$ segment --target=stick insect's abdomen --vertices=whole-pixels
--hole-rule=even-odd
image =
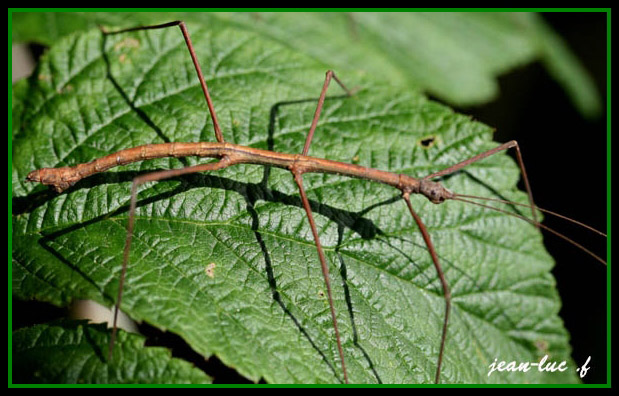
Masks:
[[[127,149],[99,158],[87,163],[79,164],[73,167],[49,168],[43,168],[30,172],[27,176],[27,180],[33,182],[39,182],[43,184],[52,186],[57,192],[61,193],[82,179],[96,173],[103,172],[116,166],[124,165],[145,160],[166,157],[184,157],[188,156],[215,157],[220,156],[222,149],[222,145],[205,142],[200,143],[171,143],[149,144]]]

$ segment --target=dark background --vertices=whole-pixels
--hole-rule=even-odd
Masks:
[[[582,221],[602,231],[606,231],[607,211],[607,159],[606,106],[607,70],[606,13],[545,13],[544,17],[569,46],[594,79],[603,102],[603,112],[598,119],[586,120],[576,110],[563,90],[539,62],[516,69],[499,78],[500,96],[493,102],[483,106],[455,109],[497,129],[495,140],[501,142],[517,139],[521,148],[536,203],[540,206]],[[545,245],[557,263],[553,272],[563,304],[560,314],[570,335],[574,361],[580,366],[591,356],[590,369],[583,381],[587,383],[607,383],[606,267],[568,243],[550,234],[545,234]],[[216,383],[249,382],[213,358],[206,362],[175,335],[161,332],[147,325],[140,325],[140,331],[149,338],[149,345],[165,345],[173,348],[174,355],[189,360],[215,378]],[[13,300],[13,329],[65,316],[64,310],[51,307],[46,304]],[[589,248],[602,258],[606,259],[606,239],[584,231],[565,222],[546,216],[544,224],[566,234]],[[40,54],[42,48],[35,48],[34,52]]]
[[[504,142],[514,139],[519,142],[536,204],[586,223],[606,233],[607,219],[607,161],[606,102],[607,80],[607,22],[605,13],[545,13],[544,18],[566,42],[594,79],[603,102],[604,112],[595,120],[586,120],[580,115],[558,83],[548,73],[540,62],[514,70],[500,78],[500,98],[482,107],[456,109],[497,129],[495,141]],[[574,361],[580,366],[591,356],[590,369],[583,381],[589,383],[607,383],[606,266],[564,241],[546,232],[544,236],[545,245],[556,261],[554,272],[563,305],[560,314],[570,335]],[[572,238],[606,260],[606,239],[580,229],[560,220],[545,216],[544,224]]]

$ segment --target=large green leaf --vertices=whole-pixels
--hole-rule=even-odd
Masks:
[[[162,348],[144,347],[145,338],[119,331],[112,359],[107,359],[109,336],[109,332],[104,325],[88,325],[83,322],[71,321],[61,321],[53,323],[19,329],[13,332],[13,382],[20,383],[203,383],[210,383],[211,379],[201,371],[182,360],[170,357],[169,351]]]
[[[176,19],[200,22],[215,28],[230,25],[257,32],[278,41],[284,45],[318,59],[330,67],[353,68],[397,84],[422,89],[454,105],[467,106],[490,102],[498,95],[498,76],[512,69],[541,59],[550,72],[564,88],[580,112],[589,117],[599,116],[601,109],[601,101],[592,79],[559,36],[535,13],[448,12],[352,13],[236,13],[14,13],[13,41],[34,41],[49,45],[70,32],[79,31],[101,24],[117,25],[131,27],[137,24],[160,23]]]
[[[117,293],[127,221],[130,180],[139,174],[198,163],[196,158],[162,159],[120,167],[82,181],[61,195],[23,180],[31,169],[74,165],[135,145],[168,141],[214,141],[214,134],[199,85],[180,32],[176,28],[103,37],[98,29],[60,39],[42,59],[34,76],[15,85],[13,156],[13,292],[19,298],[44,300],[61,306],[76,298],[90,298],[111,306]],[[135,232],[122,308],[132,317],[178,334],[206,358],[213,354],[248,378],[273,382],[335,382],[343,381],[321,273],[312,235],[289,171],[244,165],[209,174],[199,174],[143,185],[139,192]],[[350,380],[362,383],[431,383],[436,369],[444,305],[441,287],[420,233],[394,189],[371,182],[321,174],[304,176],[332,277],[335,303]],[[560,304],[550,272],[553,262],[543,248],[541,235],[535,227],[508,216],[455,202],[435,206],[422,197],[413,197],[413,203],[428,227],[452,289],[453,301],[442,379],[445,383],[522,382],[576,382],[567,334],[557,314]],[[345,98],[337,86],[332,87],[309,154],[420,177],[495,146],[491,129],[411,91],[394,88],[340,68],[337,72],[348,85],[362,88],[353,98]],[[246,31],[189,25],[226,138],[238,144],[290,153],[301,152],[324,78],[325,66],[280,44]],[[516,188],[519,174],[515,163],[501,153],[442,180],[453,191],[526,202],[526,195]],[[553,360],[568,360],[569,372],[487,373],[493,360],[535,361],[548,352]]]

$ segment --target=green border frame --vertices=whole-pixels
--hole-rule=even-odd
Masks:
[[[605,8],[280,8],[274,9],[262,8],[99,8],[8,8],[8,35],[9,59],[8,110],[9,129],[8,150],[8,194],[9,264],[12,260],[12,136],[12,64],[12,14],[18,12],[31,12],[118,11],[144,12],[185,11],[283,11],[371,11],[375,12],[396,11],[447,11],[504,12],[511,11],[522,12],[526,11],[543,12],[602,12],[607,14],[607,180],[607,312],[607,384],[456,384],[384,384],[380,385],[332,384],[293,384],[289,385],[273,384],[222,384],[200,385],[174,385],[142,384],[138,385],[116,384],[12,384],[12,266],[8,267],[8,338],[9,342],[8,365],[8,388],[201,388],[205,387],[214,388],[430,388],[434,387],[447,388],[611,388],[611,243],[612,239],[611,228],[611,67],[611,8]]]

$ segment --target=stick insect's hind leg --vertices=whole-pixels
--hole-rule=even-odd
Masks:
[[[447,168],[424,177],[423,180],[427,180],[450,174],[457,171],[470,164],[495,154],[500,151],[506,150],[513,147],[516,151],[517,159],[528,196],[529,202],[532,212],[533,219],[537,224],[537,215],[535,209],[536,207],[534,202],[531,188],[528,179],[518,142],[513,140],[499,146],[454,165]]]
[[[334,79],[347,94],[348,96],[352,96],[355,93],[356,89],[350,90],[345,86],[332,70],[327,70],[326,75],[324,83],[318,102],[312,122],[310,129],[307,135],[305,144],[303,150],[302,155],[307,155],[321,112],[325,99],[327,90],[332,79]]]
[[[404,193],[403,198],[405,201],[410,212],[418,226],[421,232],[426,245],[428,249],[437,272],[442,286],[445,302],[445,310],[440,347],[435,378],[435,383],[439,384],[446,339],[450,311],[451,307],[451,293],[445,276],[439,261],[437,254],[426,227],[417,213],[413,209],[408,193]]]
[[[117,332],[117,319],[122,299],[123,287],[126,275],[133,232],[137,197],[137,189],[140,185],[150,181],[157,181],[186,174],[223,169],[235,163],[230,157],[226,156],[217,162],[203,164],[177,169],[154,172],[139,176],[133,179],[130,202],[129,219],[123,256],[123,261],[116,304],[114,309],[113,328],[108,351],[108,360],[111,360]]]
[[[107,31],[104,27],[100,27],[101,31],[106,35],[111,35],[135,31],[161,29],[175,26],[179,26],[184,38],[192,59],[207,105],[209,111],[211,116],[215,134],[218,142],[224,142],[224,139],[208,89],[192,43],[185,22],[181,21],[174,21],[165,24],[141,26],[130,28],[113,31]]]
[[[335,309],[333,303],[331,286],[328,268],[323,250],[319,238],[310,205],[303,186],[302,173],[292,170],[294,178],[299,190],[303,206],[310,224],[311,229],[318,253],[326,288],[333,325],[336,337],[337,346],[345,383],[348,383],[348,376],[338,327]]]

